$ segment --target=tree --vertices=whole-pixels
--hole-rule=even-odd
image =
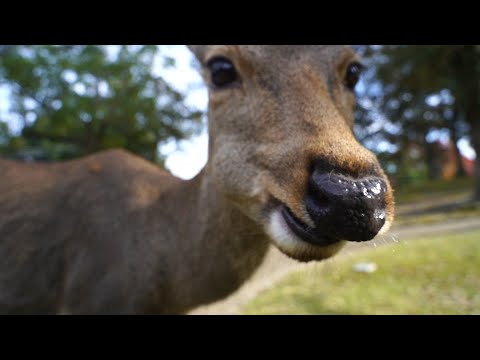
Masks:
[[[50,160],[68,159],[115,147],[125,148],[150,160],[162,164],[163,160],[158,150],[159,144],[171,139],[183,139],[201,129],[201,113],[191,109],[184,104],[184,96],[151,71],[159,50],[158,46],[118,46],[112,47],[87,45],[83,46],[0,46],[0,83],[8,86],[12,90],[11,105],[11,115],[23,124],[22,134],[12,135],[3,122],[0,128],[0,153],[11,157]],[[172,59],[165,59],[165,66],[173,64]]]
[[[365,50],[375,68],[375,82],[380,83],[382,87],[381,95],[376,105],[381,109],[382,113],[401,128],[396,140],[402,142],[399,149],[404,149],[406,140],[425,145],[425,154],[431,154],[425,137],[433,129],[447,128],[455,143],[462,136],[468,134],[473,147],[477,153],[474,198],[480,201],[480,51],[478,46],[468,45],[455,45],[451,46],[437,45],[427,46],[405,45],[391,46],[369,47]],[[432,164],[434,157],[430,156],[426,163]],[[429,101],[433,95],[437,101]],[[460,159],[457,148],[457,162]],[[389,136],[383,130],[383,135]]]

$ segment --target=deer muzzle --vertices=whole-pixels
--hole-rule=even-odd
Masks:
[[[310,179],[304,205],[315,225],[313,228],[300,221],[286,206],[282,212],[285,220],[293,232],[303,240],[315,245],[328,245],[343,240],[358,242],[371,240],[377,235],[385,223],[386,219],[386,208],[385,195],[387,191],[387,184],[381,177],[369,176],[355,179],[345,175],[337,174],[332,172],[314,171]]]

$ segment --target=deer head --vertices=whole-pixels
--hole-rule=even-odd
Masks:
[[[274,245],[287,255],[302,261],[319,260],[332,256],[348,241],[366,241],[387,230],[394,217],[393,197],[391,187],[374,154],[359,144],[353,133],[353,114],[356,101],[354,91],[362,67],[357,54],[349,46],[292,45],[190,45],[191,49],[201,64],[204,78],[209,90],[209,161],[206,171],[216,190],[251,219],[262,226]]]

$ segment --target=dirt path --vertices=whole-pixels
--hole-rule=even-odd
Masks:
[[[302,264],[290,259],[272,247],[269,252],[263,264],[246,284],[235,293],[223,300],[209,305],[200,307],[189,313],[192,314],[238,314],[241,308],[252,299],[260,292],[270,287],[292,270],[296,271],[312,266],[308,264]],[[456,232],[462,232],[480,228],[480,218],[474,217],[469,218],[459,219],[441,223],[415,225],[406,227],[392,228],[392,230],[372,242],[362,243],[352,243],[346,246],[342,251],[343,254],[387,244],[392,242],[405,241],[415,237]]]

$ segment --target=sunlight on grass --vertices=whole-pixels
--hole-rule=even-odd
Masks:
[[[426,238],[393,244],[337,257],[304,271],[291,274],[276,286],[262,293],[244,308],[244,314],[480,314],[480,231],[476,231],[432,238]],[[379,269],[373,273],[357,273],[352,270],[352,266],[360,262],[375,262]]]
[[[422,214],[414,214],[400,215],[395,218],[394,226],[405,226],[423,224],[432,224],[436,223],[443,222],[455,219],[462,220],[468,218],[480,218],[480,202],[472,202],[464,204],[458,206],[452,210],[440,212],[426,212]]]
[[[395,199],[397,204],[409,203],[415,201],[420,201],[435,197],[441,194],[444,196],[448,194],[454,198],[457,197],[461,198],[473,192],[474,186],[474,180],[471,176],[466,178],[454,179],[448,181],[444,180],[429,181],[397,188],[395,190]]]

